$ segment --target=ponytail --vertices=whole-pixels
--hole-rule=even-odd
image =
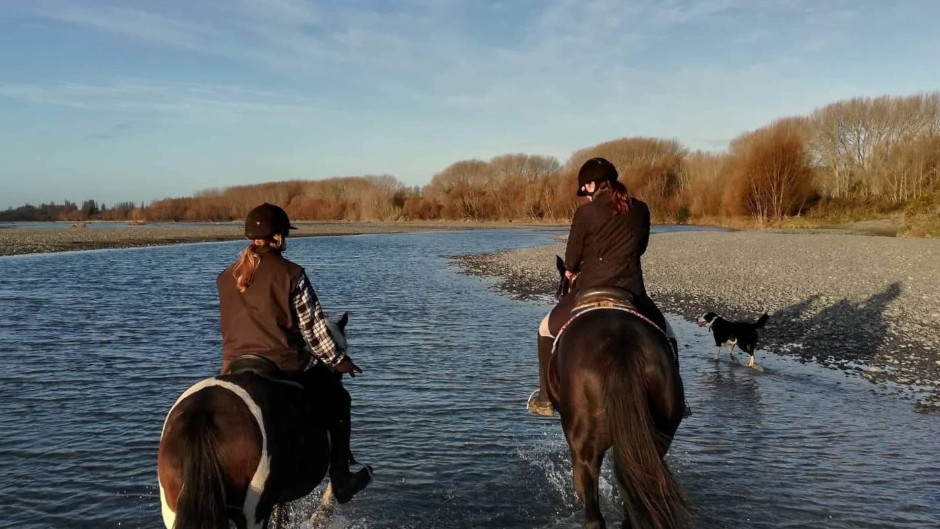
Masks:
[[[262,258],[257,250],[262,247],[269,246],[274,249],[280,251],[284,249],[285,240],[282,234],[276,234],[269,239],[256,239],[244,249],[240,253],[239,258],[233,269],[233,273],[238,290],[242,293],[246,291],[253,281],[254,277]]]
[[[619,181],[603,181],[598,184],[597,190],[610,189],[610,198],[608,204],[611,209],[618,215],[626,214],[630,209],[629,204],[630,195],[625,185]]]
[[[261,257],[256,250],[259,247],[253,242],[242,251],[233,269],[233,274],[235,278],[238,290],[243,293],[252,282],[256,271],[261,261]]]

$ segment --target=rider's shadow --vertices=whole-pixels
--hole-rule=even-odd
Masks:
[[[808,311],[818,300],[820,296],[812,296],[801,302],[776,312],[771,317],[781,324],[766,331],[770,343],[781,344],[802,344],[799,348],[792,350],[804,360],[819,360],[825,362],[830,360],[868,363],[876,357],[888,334],[888,325],[883,315],[889,304],[900,295],[901,289],[899,282],[893,282],[882,291],[861,302],[843,299],[821,310],[816,314],[807,316]],[[797,325],[787,325],[790,320],[803,322]]]

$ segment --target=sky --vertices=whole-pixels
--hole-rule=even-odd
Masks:
[[[851,97],[901,96],[940,90],[940,2],[933,0],[405,0],[219,0],[0,0],[0,207],[92,199],[108,204],[123,201],[145,202],[238,185],[283,180],[390,173],[406,185],[426,186],[434,175],[456,161],[518,152],[554,156],[563,164],[574,151],[616,138],[638,136],[677,139],[691,150],[721,151],[738,134]]]

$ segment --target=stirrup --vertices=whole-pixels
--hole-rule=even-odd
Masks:
[[[534,390],[527,401],[527,411],[537,416],[550,417],[554,416],[554,407],[548,399],[544,398],[536,398],[541,396],[539,390]]]

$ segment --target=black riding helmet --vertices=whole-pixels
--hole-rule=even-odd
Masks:
[[[291,229],[298,229],[291,225],[288,215],[281,207],[267,203],[263,203],[250,211],[247,216],[245,222],[245,236],[249,239],[267,239],[277,234],[280,234],[286,237]]]
[[[584,190],[584,186],[588,183],[593,181],[597,184],[604,181],[612,182],[616,182],[618,178],[618,174],[614,165],[606,159],[601,157],[595,157],[585,162],[580,169],[578,176],[578,185],[577,196],[587,196],[591,194]]]

